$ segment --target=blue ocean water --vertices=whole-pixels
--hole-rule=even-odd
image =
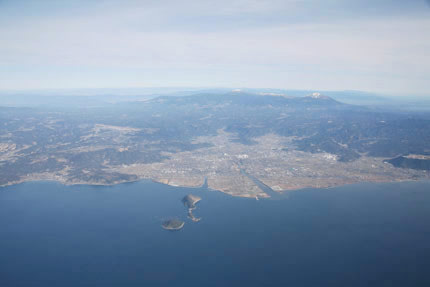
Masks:
[[[320,190],[310,189],[291,192],[274,200],[233,198],[220,192],[204,189],[177,188],[147,181],[111,186],[66,186],[52,182],[33,182],[0,188],[0,287],[72,286],[309,286],[430,286],[430,182],[375,184],[367,183]],[[180,199],[189,192],[203,197],[194,214],[203,219],[199,222],[193,222],[186,217],[186,210]],[[175,216],[185,221],[184,229],[176,232],[167,231],[161,228],[161,221]]]

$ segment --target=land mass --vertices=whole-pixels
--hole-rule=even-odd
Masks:
[[[207,181],[208,188],[221,191],[234,196],[263,198],[269,196],[262,186],[276,192],[309,187],[321,188],[366,181],[379,182],[430,179],[430,115],[426,113],[400,112],[377,110],[345,104],[316,93],[305,97],[299,97],[234,92],[222,94],[200,94],[182,97],[159,97],[141,102],[127,102],[83,109],[71,106],[62,108],[0,108],[0,186],[35,180],[53,180],[68,184],[94,184],[107,185],[146,179],[175,186],[200,187]]]
[[[187,208],[187,212],[188,216],[192,221],[197,222],[201,220],[201,218],[194,217],[193,210],[196,209],[196,205],[201,199],[200,197],[192,194],[187,194],[182,200],[182,201]]]
[[[167,230],[175,231],[179,230],[183,228],[185,223],[183,221],[176,219],[172,219],[170,220],[165,221],[162,223],[162,227]]]

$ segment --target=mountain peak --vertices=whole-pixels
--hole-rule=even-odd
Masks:
[[[318,99],[331,100],[333,99],[329,97],[321,94],[322,93],[316,92],[312,93],[312,94],[305,96],[309,98]]]

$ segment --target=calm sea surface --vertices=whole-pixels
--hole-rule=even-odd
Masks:
[[[27,287],[98,286],[340,286],[430,286],[430,182],[382,184],[360,184],[329,189],[296,191],[275,200],[233,198],[222,193],[205,189],[176,188],[145,181],[108,187],[81,186],[66,186],[51,182],[35,182],[0,188],[0,287],[23,286]],[[194,213],[203,220],[196,223],[188,219],[181,198],[188,193],[199,195],[202,199]],[[185,221],[184,229],[176,232],[167,231],[161,228],[162,220],[176,217]]]

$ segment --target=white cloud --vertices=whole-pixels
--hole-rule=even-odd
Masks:
[[[205,21],[204,17],[231,17],[244,14],[261,15],[279,14],[279,10],[292,9],[289,13],[298,12],[311,2],[307,1],[278,1],[271,2],[238,0],[229,5],[224,0],[210,5],[206,2],[185,1],[178,5],[162,5],[149,1],[145,6],[134,4],[118,10],[116,3],[94,7],[99,13],[83,13],[73,16],[39,18],[0,27],[0,64],[9,67],[27,67],[30,71],[42,67],[62,70],[56,77],[67,77],[67,69],[81,68],[87,70],[85,85],[93,75],[94,83],[102,85],[103,81],[97,73],[102,69],[125,72],[128,77],[135,79],[142,75],[161,85],[178,85],[182,82],[186,85],[211,85],[211,79],[216,83],[238,86],[269,86],[287,88],[359,89],[385,91],[423,91],[426,87],[425,79],[430,72],[430,39],[426,36],[430,28],[430,20],[420,17],[391,17],[334,21],[277,22],[270,25],[246,25],[236,29],[183,29],[197,21],[184,24],[184,19],[197,18]],[[118,86],[131,84],[123,75],[105,82]],[[18,80],[14,78],[0,80],[0,88],[13,88]],[[72,86],[84,85],[82,81],[69,75],[69,81],[55,81],[52,85],[62,82]],[[49,87],[48,80],[40,79],[40,87]],[[175,28],[172,24],[184,25],[179,29]],[[331,6],[338,1],[328,1]],[[174,18],[169,25],[164,22]],[[36,84],[27,80],[28,86]],[[27,82],[24,76],[20,83]],[[176,16],[182,13],[187,17]],[[163,79],[156,79],[157,74]],[[1,76],[7,75],[4,71]]]

